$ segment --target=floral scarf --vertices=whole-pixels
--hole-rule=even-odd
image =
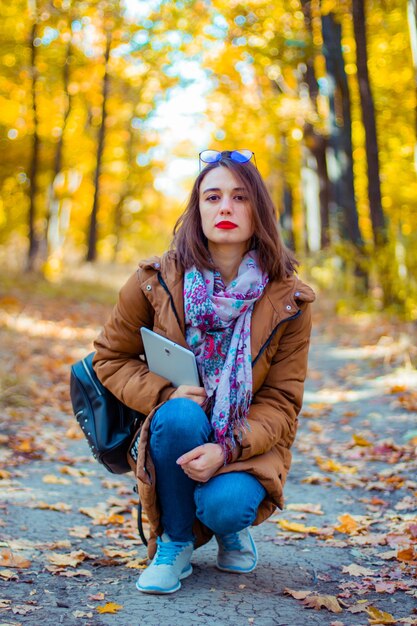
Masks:
[[[256,252],[251,250],[243,258],[236,277],[227,287],[224,283],[219,272],[205,269],[202,273],[194,266],[185,272],[184,281],[184,303],[187,343],[195,354],[199,371],[208,397],[211,401],[211,423],[213,428],[215,441],[221,445],[225,452],[235,445],[235,433],[241,433],[247,426],[247,416],[252,398],[252,372],[250,330],[252,313],[254,304],[261,296],[269,279],[260,269]]]

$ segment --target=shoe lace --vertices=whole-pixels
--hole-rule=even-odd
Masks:
[[[164,542],[157,540],[157,552],[155,558],[155,565],[172,565],[177,557],[184,548],[184,544],[177,542]]]
[[[220,536],[220,540],[223,547],[225,551],[240,551],[243,547],[238,533],[230,533],[232,534],[224,535]]]

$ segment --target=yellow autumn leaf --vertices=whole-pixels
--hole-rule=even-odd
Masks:
[[[372,443],[370,442],[365,438],[359,435],[355,435],[354,433],[353,438],[353,440],[355,444],[355,445],[363,447],[368,447],[372,445]]]
[[[369,624],[384,624],[382,625],[391,624],[396,624],[397,620],[390,614],[386,612],[381,611],[377,608],[370,606],[372,607],[365,607],[365,611],[370,617]]]
[[[341,533],[351,534],[355,534],[358,530],[359,526],[355,519],[348,514],[345,514],[338,517],[338,520],[341,522],[340,525],[335,527],[335,530]]]
[[[108,602],[103,606],[97,606],[96,608],[97,612],[101,614],[110,613],[115,613],[119,611],[119,610],[123,608],[123,606],[112,602]]]
[[[112,524],[117,524],[121,525],[124,524],[125,520],[123,516],[119,514],[113,514],[109,516],[107,520],[107,523]]]
[[[50,474],[46,474],[48,475],[43,476],[42,481],[47,484],[61,484],[66,485],[70,484],[70,480]]]
[[[301,523],[293,522],[283,519],[277,521],[280,527],[285,530],[298,533],[313,534],[319,534],[320,530],[316,527],[312,526],[307,526]]]
[[[401,393],[407,391],[407,387],[404,385],[397,384],[397,385],[392,386],[389,391],[390,394],[394,394]]]
[[[319,467],[324,471],[334,472],[338,472],[344,474],[353,474],[357,473],[357,468],[355,467],[343,465],[334,461],[331,459],[325,459],[320,457],[316,457],[316,462]]]

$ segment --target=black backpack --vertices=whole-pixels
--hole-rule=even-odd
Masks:
[[[94,351],[71,366],[70,395],[74,414],[85,435],[95,459],[104,465],[108,471],[117,474],[125,473],[131,470],[127,460],[127,453],[135,433],[143,422],[146,416],[128,407],[121,402],[108,390],[104,387],[97,377],[92,365]],[[139,499],[137,508],[138,515],[137,522],[139,535],[146,547],[147,543],[142,524],[142,507]],[[134,491],[138,493],[135,485]]]
[[[100,382],[93,368],[92,363],[94,352],[71,366],[70,395],[74,414],[85,435],[95,459],[104,465],[108,471],[117,474],[125,473],[131,470],[127,460],[127,452],[135,432],[144,420],[146,416],[128,407],[121,402],[108,390]]]

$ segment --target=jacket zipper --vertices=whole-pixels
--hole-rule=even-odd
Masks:
[[[178,323],[179,327],[180,329],[181,327],[181,323],[175,305],[172,295],[169,290],[165,282],[162,277],[161,273],[159,271],[158,274],[158,280],[161,285],[164,289],[168,295],[171,303],[172,308]]]
[[[258,354],[255,358],[252,363],[252,369],[257,361],[261,356],[272,340],[279,327],[284,323],[295,319],[301,315],[302,311],[300,309],[296,314],[280,321],[277,325],[273,330],[270,335],[266,341],[262,346]],[[158,273],[158,280],[161,285],[164,289],[168,295],[171,303],[172,308],[180,328],[181,328],[181,324],[174,302],[172,295],[169,290],[159,271]]]
[[[252,368],[254,367],[257,361],[262,355],[263,353],[269,345],[272,340],[278,329],[282,324],[286,322],[291,321],[297,318],[303,313],[300,309],[296,314],[280,321],[273,330],[270,335],[266,341],[262,346],[258,354],[255,358],[252,363]]]

